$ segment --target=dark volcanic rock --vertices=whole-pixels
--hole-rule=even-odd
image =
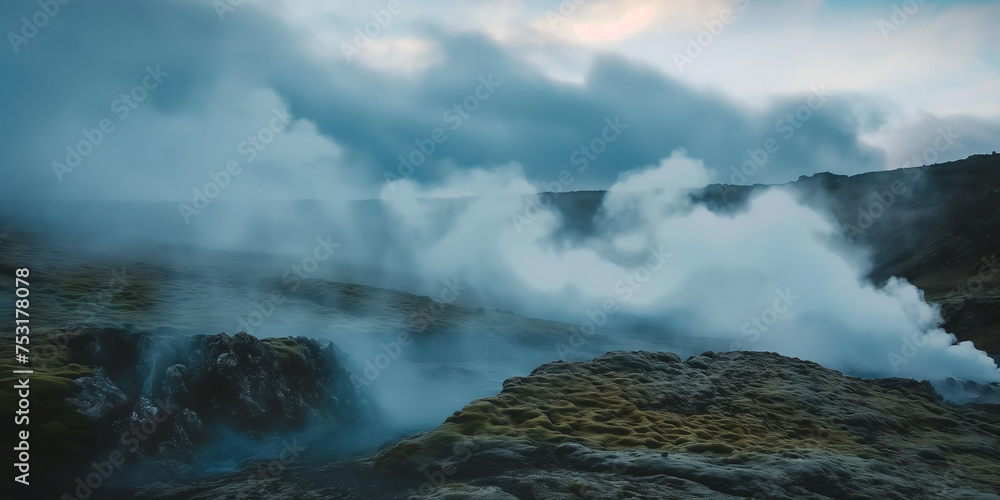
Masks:
[[[98,423],[98,428],[129,429],[151,419],[168,417],[167,429],[142,442],[141,450],[148,451],[165,446],[188,447],[197,440],[203,423],[219,424],[240,431],[254,433],[295,429],[311,421],[350,421],[370,414],[366,402],[359,398],[349,383],[349,374],[342,366],[339,351],[331,343],[324,346],[307,338],[258,339],[245,333],[187,337],[182,336],[168,337],[134,333],[123,330],[106,329],[88,331],[71,339],[70,347],[76,354],[72,361],[94,368],[95,375],[77,380],[78,391],[66,401]],[[126,408],[119,416],[111,412],[113,408]]]
[[[66,395],[48,405],[41,414],[44,423],[52,422],[40,432],[45,451],[59,460],[38,474],[47,479],[38,486],[46,498],[74,489],[73,477],[86,477],[92,464],[119,454],[127,468],[140,457],[163,453],[168,464],[186,460],[213,438],[213,433],[234,431],[252,439],[303,428],[310,423],[345,426],[369,419],[373,411],[368,402],[354,390],[344,365],[344,356],[335,346],[300,337],[259,339],[244,333],[191,336],[156,335],[117,329],[87,329],[67,335],[46,369],[47,396],[64,387]]]
[[[705,353],[682,362],[670,353],[614,352],[585,363],[551,363],[538,368],[528,377],[509,382],[500,395],[474,402],[430,433],[400,443],[374,458],[375,469],[404,471],[453,465],[457,470],[450,482],[479,487],[497,486],[519,498],[803,498],[1000,498],[1000,406],[963,407],[942,403],[930,384],[904,379],[864,380],[846,376],[813,363],[764,352]],[[454,463],[456,445],[477,447],[462,463]],[[427,494],[448,488],[423,486]]]
[[[302,338],[270,339],[260,340],[245,333],[240,333],[232,337],[223,334],[197,337],[192,341],[191,366],[175,365],[176,371],[159,380],[165,397],[172,392],[186,395],[199,415],[244,431],[264,431],[298,427],[310,420],[336,420],[358,418],[368,414],[364,402],[358,398],[349,381],[349,375],[341,364],[339,351],[331,344],[322,346],[313,340]]]
[[[786,499],[926,499],[953,498],[1000,499],[1000,405],[959,406],[943,402],[929,384],[905,379],[861,380],[797,359],[759,352],[707,353],[682,361],[670,353],[612,352],[588,362],[555,362],[541,366],[529,376],[509,379],[499,395],[474,401],[431,432],[407,439],[366,459],[319,466],[303,466],[280,477],[262,480],[239,474],[194,484],[152,486],[140,492],[140,498],[235,498],[266,490],[268,498],[463,499],[763,498]]]
[[[981,384],[973,381],[965,381],[949,377],[944,381],[935,384],[935,389],[950,401],[962,404],[996,404],[1000,405],[1000,383]]]
[[[128,397],[105,375],[102,368],[97,367],[92,375],[80,378],[75,381],[79,388],[75,394],[65,400],[66,404],[84,416],[91,422],[96,424],[106,420],[115,412],[123,408],[128,401]]]

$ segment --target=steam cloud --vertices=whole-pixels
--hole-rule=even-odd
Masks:
[[[716,213],[689,200],[688,191],[708,185],[714,179],[703,163],[678,150],[657,165],[623,173],[608,192],[594,221],[595,233],[581,239],[563,236],[559,211],[540,207],[527,222],[514,223],[511,216],[524,210],[523,193],[534,191],[514,164],[491,172],[482,170],[451,177],[442,186],[422,186],[412,180],[399,180],[382,191],[382,199],[412,254],[406,262],[429,283],[459,275],[488,302],[500,304],[529,315],[556,318],[579,326],[582,337],[592,335],[609,315],[637,320],[670,333],[728,340],[732,349],[767,350],[814,361],[850,374],[875,377],[900,376],[934,380],[950,376],[983,381],[1000,380],[1000,372],[991,357],[939,328],[943,322],[938,306],[925,302],[922,292],[902,278],[875,285],[866,279],[867,257],[844,243],[836,224],[824,214],[804,205],[788,190],[773,187],[750,200],[744,210],[734,214]],[[436,197],[475,193],[494,195],[473,200],[456,213],[435,216]]]

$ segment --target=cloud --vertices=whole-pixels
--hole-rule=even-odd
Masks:
[[[969,88],[950,84],[936,99],[893,102],[890,94],[929,74],[932,88],[984,59],[981,53],[951,59],[935,40],[996,7],[963,7],[940,18],[928,11],[933,36],[919,34],[923,21],[914,20],[891,46],[879,46],[874,55],[852,60],[877,35],[869,11],[849,13],[852,23],[871,23],[872,31],[843,42],[844,28],[811,32],[825,10],[815,1],[795,11],[810,16],[775,38],[770,30],[780,7],[750,8],[699,63],[698,78],[681,80],[636,45],[670,56],[661,43],[675,24],[682,40],[725,1],[705,7],[644,11],[651,4],[595,2],[555,33],[537,25],[545,10],[494,1],[466,19],[462,6],[432,21],[425,7],[411,6],[385,25],[355,61],[344,58],[339,48],[372,21],[370,10],[247,2],[220,20],[210,1],[140,2],[105,0],[68,5],[24,45],[0,54],[7,75],[0,88],[10,118],[0,125],[0,197],[5,200],[82,200],[168,200],[173,223],[131,222],[126,237],[182,233],[204,244],[275,251],[316,238],[316,227],[344,238],[343,257],[364,261],[391,275],[415,274],[427,284],[461,275],[484,301],[578,324],[611,299],[619,315],[667,331],[743,343],[742,348],[768,349],[812,359],[855,374],[995,379],[995,366],[969,344],[955,345],[917,289],[899,279],[876,285],[863,280],[866,264],[838,251],[837,232],[823,214],[803,207],[790,192],[772,188],[750,201],[746,212],[724,216],[686,201],[685,190],[712,182],[778,183],[820,171],[850,174],[884,168],[935,143],[939,128],[951,126],[962,136],[947,155],[991,149],[997,126],[989,111],[973,115],[968,101],[951,113],[913,112],[914,105],[960,94]],[[525,207],[521,195],[567,176],[574,178],[571,189],[610,189],[590,235],[568,237],[560,212],[542,210],[521,229],[509,217]],[[198,190],[214,201],[187,226],[173,204],[194,204]],[[947,47],[993,40],[979,20],[973,34],[949,37]],[[0,13],[0,24],[18,29],[33,5]],[[984,78],[995,66],[974,69],[975,87],[988,97],[997,87]],[[60,180],[52,164],[70,162],[66,148],[85,158]],[[932,49],[937,66],[892,58]],[[594,46],[580,41],[573,26],[600,23],[583,31],[604,39]],[[168,74],[157,86],[141,87],[155,67]],[[344,202],[349,198],[379,198],[362,209]],[[278,209],[268,201],[314,200]],[[545,64],[566,54],[570,63],[552,69]],[[734,100],[734,88],[747,88],[748,99]],[[123,93],[137,102],[122,113]]]
[[[627,12],[618,20],[610,23],[604,22],[594,22],[582,24],[576,27],[576,31],[577,35],[584,39],[601,40],[613,40],[622,38],[637,32],[647,25],[652,17],[653,9],[649,7],[638,7]]]
[[[926,113],[921,113],[898,120],[898,126],[876,135],[877,139],[894,153],[888,159],[887,167],[892,168],[926,165],[949,161],[956,158],[964,158],[970,155],[989,153],[1000,148],[1000,119],[994,119],[965,115],[938,116]]]
[[[298,142],[317,148],[300,159],[293,156],[240,179],[240,183],[272,185],[276,188],[235,190],[225,196],[243,200],[281,197],[300,188],[303,197],[314,196],[314,187],[347,177],[355,197],[376,197],[389,173],[437,127],[449,137],[412,176],[422,182],[468,168],[518,163],[532,182],[549,180],[571,165],[571,154],[591,144],[609,118],[621,117],[630,128],[577,178],[579,188],[607,187],[623,171],[654,162],[680,146],[708,163],[721,180],[776,130],[777,120],[810,96],[790,96],[761,113],[748,110],[720,96],[691,89],[652,69],[611,54],[596,58],[582,86],[559,82],[526,64],[516,52],[485,36],[426,27],[413,37],[380,39],[369,57],[391,62],[396,54],[433,51],[433,64],[410,68],[403,77],[380,66],[314,57],[297,34],[269,20],[270,13],[248,4],[222,22],[204,2],[182,2],[140,7],[132,3],[110,1],[67,10],[18,54],[4,53],[0,58],[17,78],[5,80],[2,90],[18,119],[2,124],[2,141],[9,167],[2,172],[6,197],[171,199],[180,202],[189,196],[189,186],[220,165],[244,136],[258,127],[251,118],[283,102],[312,138]],[[882,154],[859,140],[860,127],[851,114],[852,97],[834,96],[755,174],[753,182],[781,181],[822,170],[851,173],[882,167]],[[147,65],[159,65],[171,74],[91,156],[61,184],[53,173],[51,163],[65,158],[65,147],[81,141],[81,130],[92,129],[109,114],[114,99],[140,82]],[[482,78],[491,78],[501,85],[473,110],[454,111],[476,93]],[[132,40],[143,40],[142,49],[129,49]],[[16,24],[15,13],[2,20]]]
[[[573,324],[586,339],[599,330],[634,348],[637,342],[623,325],[642,324],[641,330],[724,341],[731,349],[767,350],[814,361],[853,375],[872,377],[900,376],[938,380],[949,376],[984,381],[1000,380],[1000,373],[992,359],[968,342],[956,344],[955,337],[941,329],[940,307],[925,302],[922,291],[898,277],[876,285],[865,278],[870,264],[847,247],[837,226],[827,215],[804,205],[793,192],[774,187],[755,196],[741,213],[721,215],[690,201],[689,191],[707,185],[713,175],[703,162],[678,151],[655,165],[623,173],[607,193],[594,222],[595,232],[578,241],[560,238],[561,212],[544,209],[519,232],[505,215],[520,209],[518,197],[475,198],[443,218],[431,214],[437,203],[427,196],[434,191],[409,181],[407,190],[396,191],[402,200],[385,201],[400,223],[398,235],[413,259],[409,264],[430,284],[455,276],[478,293],[483,301],[535,316],[559,319]],[[446,189],[466,192],[497,185],[520,185],[507,171],[449,178]],[[665,334],[658,348],[670,350],[669,338]]]

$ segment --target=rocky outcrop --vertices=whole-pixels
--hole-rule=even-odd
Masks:
[[[69,349],[74,353],[72,362],[92,368],[95,374],[75,380],[77,390],[66,402],[93,422],[98,429],[141,429],[144,422],[155,421],[161,425],[155,434],[140,440],[136,452],[145,453],[164,448],[189,448],[201,438],[203,424],[219,425],[245,433],[277,432],[299,428],[310,422],[332,422],[358,420],[370,412],[366,402],[356,394],[349,382],[349,374],[342,366],[341,354],[333,344],[322,345],[307,338],[259,339],[244,333],[173,337],[134,333],[124,330],[105,329],[88,331],[69,339]]]
[[[950,377],[945,380],[934,384],[935,390],[947,400],[961,404],[989,404],[1000,405],[1000,384],[995,383],[987,384],[978,383],[974,381],[962,380]]]
[[[79,378],[75,380],[78,390],[71,396],[65,399],[65,403],[86,418],[90,423],[97,424],[106,420],[117,410],[125,406],[129,398],[105,374],[102,368],[97,367],[92,375]]]
[[[538,368],[529,377],[509,380],[500,395],[473,402],[430,433],[402,442],[374,459],[375,466],[395,470],[420,470],[434,463],[443,472],[452,464],[457,470],[439,485],[423,484],[427,499],[457,482],[477,487],[497,486],[520,498],[621,498],[633,495],[663,498],[745,498],[763,494],[768,498],[989,498],[1000,493],[1000,406],[958,406],[942,402],[930,384],[904,379],[862,380],[807,362],[770,353],[738,352],[719,354],[708,352],[684,361],[669,353],[614,352],[585,363],[551,363]],[[455,463],[455,446],[476,447],[462,464]]]
[[[94,464],[120,457],[119,467],[128,468],[142,457],[165,456],[167,461],[185,461],[212,441],[214,433],[239,434],[252,440],[300,430],[313,423],[334,428],[369,420],[374,409],[351,385],[343,354],[334,345],[300,337],[259,339],[244,333],[190,336],[137,333],[120,329],[87,329],[62,336],[45,334],[34,340],[54,347],[43,373],[36,377],[46,399],[63,394],[58,400],[39,402],[40,431],[36,442],[40,456],[53,457],[48,467],[37,474],[46,480],[36,480],[41,495],[49,499],[78,486],[72,480],[93,473]]]
[[[619,498],[920,499],[963,498],[1000,499],[1000,405],[957,405],[943,402],[930,384],[906,379],[862,380],[801,360],[760,352],[705,353],[683,361],[671,353],[613,352],[587,362],[545,364],[526,377],[507,380],[500,394],[472,402],[433,431],[406,439],[368,458],[313,468],[303,467],[279,478],[252,479],[239,475],[188,485],[156,485],[143,490],[139,496],[157,498],[235,498],[253,491],[267,491],[268,498],[465,499],[612,499]]]

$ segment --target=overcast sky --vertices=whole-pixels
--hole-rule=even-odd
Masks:
[[[388,175],[408,175],[432,185],[456,170],[514,168],[536,185],[553,186],[567,170],[573,177],[562,189],[608,188],[622,171],[655,164],[680,147],[704,163],[720,182],[783,182],[820,171],[850,174],[902,166],[916,154],[941,162],[1000,148],[1000,3],[780,0],[641,1],[460,1],[418,2],[297,0],[70,1],[65,5],[16,0],[3,2],[0,19],[7,45],[0,50],[0,93],[5,117],[0,125],[0,198],[188,200],[208,183],[222,184],[221,200],[377,197]],[[400,156],[423,161],[400,169]],[[741,164],[750,175],[734,177]]]

